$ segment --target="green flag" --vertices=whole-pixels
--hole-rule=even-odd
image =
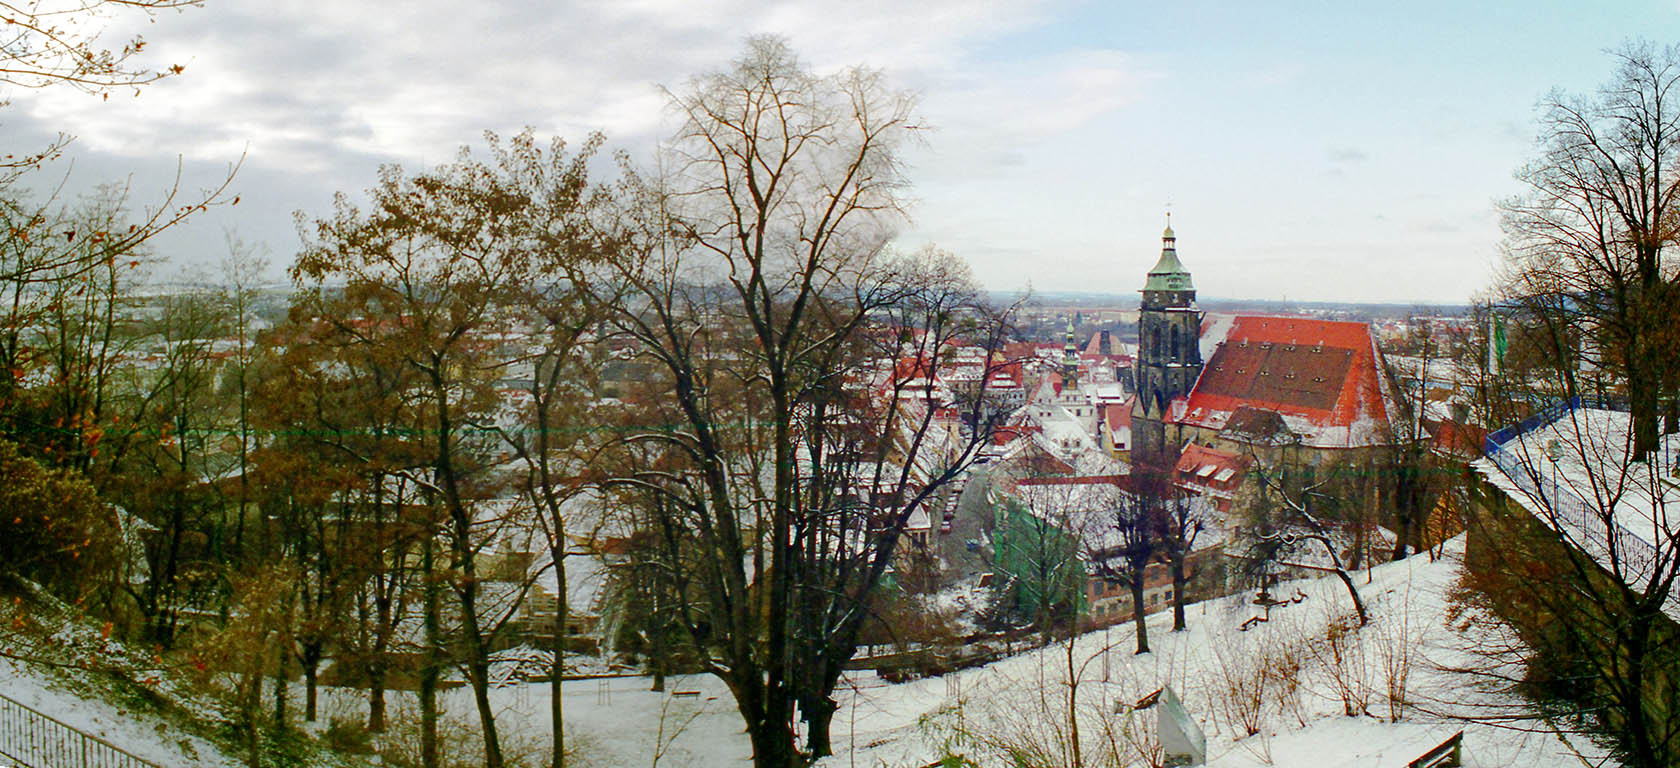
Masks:
[[[1489,324],[1488,370],[1492,373],[1500,373],[1501,365],[1507,347],[1507,343],[1502,320],[1497,314],[1490,313]]]

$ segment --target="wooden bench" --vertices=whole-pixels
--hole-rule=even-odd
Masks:
[[[1461,730],[1442,743],[1420,757],[1410,762],[1407,768],[1447,768],[1461,765],[1463,731]]]

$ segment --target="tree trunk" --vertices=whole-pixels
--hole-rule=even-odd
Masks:
[[[738,710],[742,715],[753,750],[753,768],[802,768],[804,762],[795,750],[791,725],[791,702],[773,694],[764,675],[742,666],[742,672],[734,672],[724,678],[736,699]]]
[[[1353,570],[1358,570],[1366,558],[1366,551],[1369,546],[1367,531],[1363,518],[1355,521],[1353,525],[1354,533],[1354,540],[1349,553],[1350,560],[1348,567]]]
[[[1338,567],[1335,572],[1349,593],[1359,618],[1360,626],[1365,626],[1368,622],[1368,614],[1354,582],[1346,569]]]
[[[1176,554],[1171,558],[1170,567],[1173,586],[1173,631],[1177,632],[1186,630],[1185,606],[1186,602],[1185,590],[1187,582],[1186,569],[1186,556],[1181,552]]]
[[[436,411],[436,450],[433,471],[441,490],[450,525],[451,565],[459,574],[455,590],[461,610],[461,634],[465,644],[467,670],[481,724],[486,768],[502,768],[504,763],[495,722],[495,716],[488,699],[488,651],[477,611],[478,584],[475,567],[475,551],[472,545],[472,514],[464,501],[454,463],[454,448],[450,442],[454,433],[450,405],[450,382],[446,380],[444,370],[447,363],[454,361],[441,354],[434,354],[429,372]]]
[[[318,653],[312,653],[310,658],[305,661],[303,671],[306,685],[305,718],[306,722],[315,722],[317,718],[318,689],[317,685],[319,666],[319,660]]]
[[[424,623],[426,648],[417,691],[421,714],[421,768],[439,768],[437,691],[442,661],[439,596],[433,568],[434,544],[430,536],[424,536],[422,544],[422,578],[424,582]]]
[[[1079,673],[1074,664],[1074,648],[1077,634],[1070,634],[1065,644],[1065,658],[1067,673],[1067,718],[1071,743],[1072,761],[1073,768],[1083,768],[1082,743],[1079,726],[1077,694],[1080,680]]]
[[[669,653],[666,640],[666,626],[661,622],[652,628],[652,636],[654,651],[651,662],[653,682],[651,690],[655,692],[664,692],[666,685],[666,673]],[[657,596],[654,605],[654,619],[658,618]]]
[[[1409,450],[1402,458],[1403,465],[1398,468],[1398,479],[1395,502],[1396,516],[1395,546],[1390,560],[1396,561],[1406,558],[1409,544],[1415,536],[1420,503],[1417,491],[1416,464],[1422,457]]]
[[[386,721],[385,690],[386,676],[389,663],[387,651],[392,630],[392,594],[387,587],[387,579],[392,578],[387,571],[386,548],[390,543],[386,538],[384,510],[384,475],[376,473],[373,478],[374,498],[375,538],[378,548],[376,559],[380,565],[373,578],[373,600],[375,608],[375,622],[372,648],[365,665],[369,683],[369,730],[376,733],[384,732]]]
[[[550,713],[552,737],[551,768],[560,768],[564,763],[564,711],[562,695],[566,647],[567,623],[569,611],[567,579],[565,564],[565,536],[563,526],[557,525],[551,555],[555,564],[557,584],[556,593],[556,623],[552,648],[551,687],[551,704]]]
[[[1654,379],[1646,365],[1633,366],[1627,383],[1633,427],[1633,460],[1645,461],[1658,446],[1660,437],[1657,392]]]
[[[261,768],[261,746],[260,723],[261,697],[263,676],[261,659],[251,667],[251,672],[245,676],[242,707],[244,724],[246,731],[247,763],[250,768]]]
[[[495,722],[495,716],[488,697],[488,679],[489,665],[480,643],[469,639],[469,644],[473,658],[468,663],[469,678],[473,689],[475,703],[481,723],[485,750],[485,768],[502,768],[504,761],[499,742],[499,737]]]
[[[1148,641],[1144,600],[1144,586],[1141,572],[1132,580],[1130,585],[1134,608],[1134,621],[1136,636],[1136,654],[1150,653]]]
[[[838,704],[830,695],[815,699],[808,699],[801,702],[801,713],[807,726],[807,749],[813,759],[833,755],[831,733],[832,723],[838,709]]]
[[[748,729],[749,737],[753,747],[753,768],[800,768],[805,764],[803,759],[796,753],[793,741],[793,735],[786,720],[774,720],[768,718],[749,724]]]
[[[368,697],[369,707],[368,730],[375,733],[384,732],[386,720],[385,691],[385,671],[383,663],[369,664],[367,671],[369,682]]]
[[[288,694],[287,687],[287,675],[289,652],[283,641],[277,648],[277,663],[273,681],[274,687],[274,707],[273,718],[274,726],[277,732],[284,732],[286,727]]]
[[[466,647],[468,677],[480,721],[485,753],[485,768],[502,768],[504,761],[495,720],[495,714],[488,697],[489,654],[477,613],[477,584],[471,552],[464,541],[464,534],[457,515],[456,559],[461,569],[461,585],[457,592],[462,613],[462,634]]]

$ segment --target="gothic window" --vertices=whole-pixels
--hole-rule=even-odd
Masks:
[[[1180,330],[1178,326],[1174,325],[1171,330],[1171,339],[1170,354],[1173,362],[1180,362],[1182,359],[1181,353]]]
[[[1159,326],[1152,326],[1151,331],[1151,342],[1152,358],[1157,361],[1160,361],[1162,357],[1161,342],[1161,335]]]

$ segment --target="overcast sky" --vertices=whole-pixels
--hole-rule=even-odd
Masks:
[[[488,129],[510,134],[525,126],[576,142],[592,130],[605,131],[610,146],[644,159],[675,127],[659,89],[726,65],[751,33],[780,33],[820,72],[865,63],[921,95],[919,123],[935,128],[909,158],[915,201],[901,247],[933,242],[966,258],[988,288],[1135,293],[1158,254],[1163,215],[1170,205],[1182,257],[1204,297],[1458,302],[1486,284],[1499,247],[1496,201],[1517,191],[1510,174],[1533,152],[1535,103],[1554,87],[1586,92],[1607,80],[1615,67],[1604,51],[1634,37],[1680,43],[1680,2],[1096,2],[635,0],[541,2],[209,0],[203,8],[114,22],[108,41],[138,29],[153,64],[185,63],[185,75],[104,100],[65,89],[10,93],[0,124],[9,153],[61,131],[78,137],[53,178],[68,174],[73,187],[127,178],[141,201],[155,198],[181,162],[188,186],[202,186],[244,154],[235,186],[240,205],[212,212],[159,244],[171,274],[205,275],[222,254],[225,229],[267,248],[277,276],[299,247],[291,214],[326,215],[336,190],[360,195],[383,162],[418,168],[440,163]]]

